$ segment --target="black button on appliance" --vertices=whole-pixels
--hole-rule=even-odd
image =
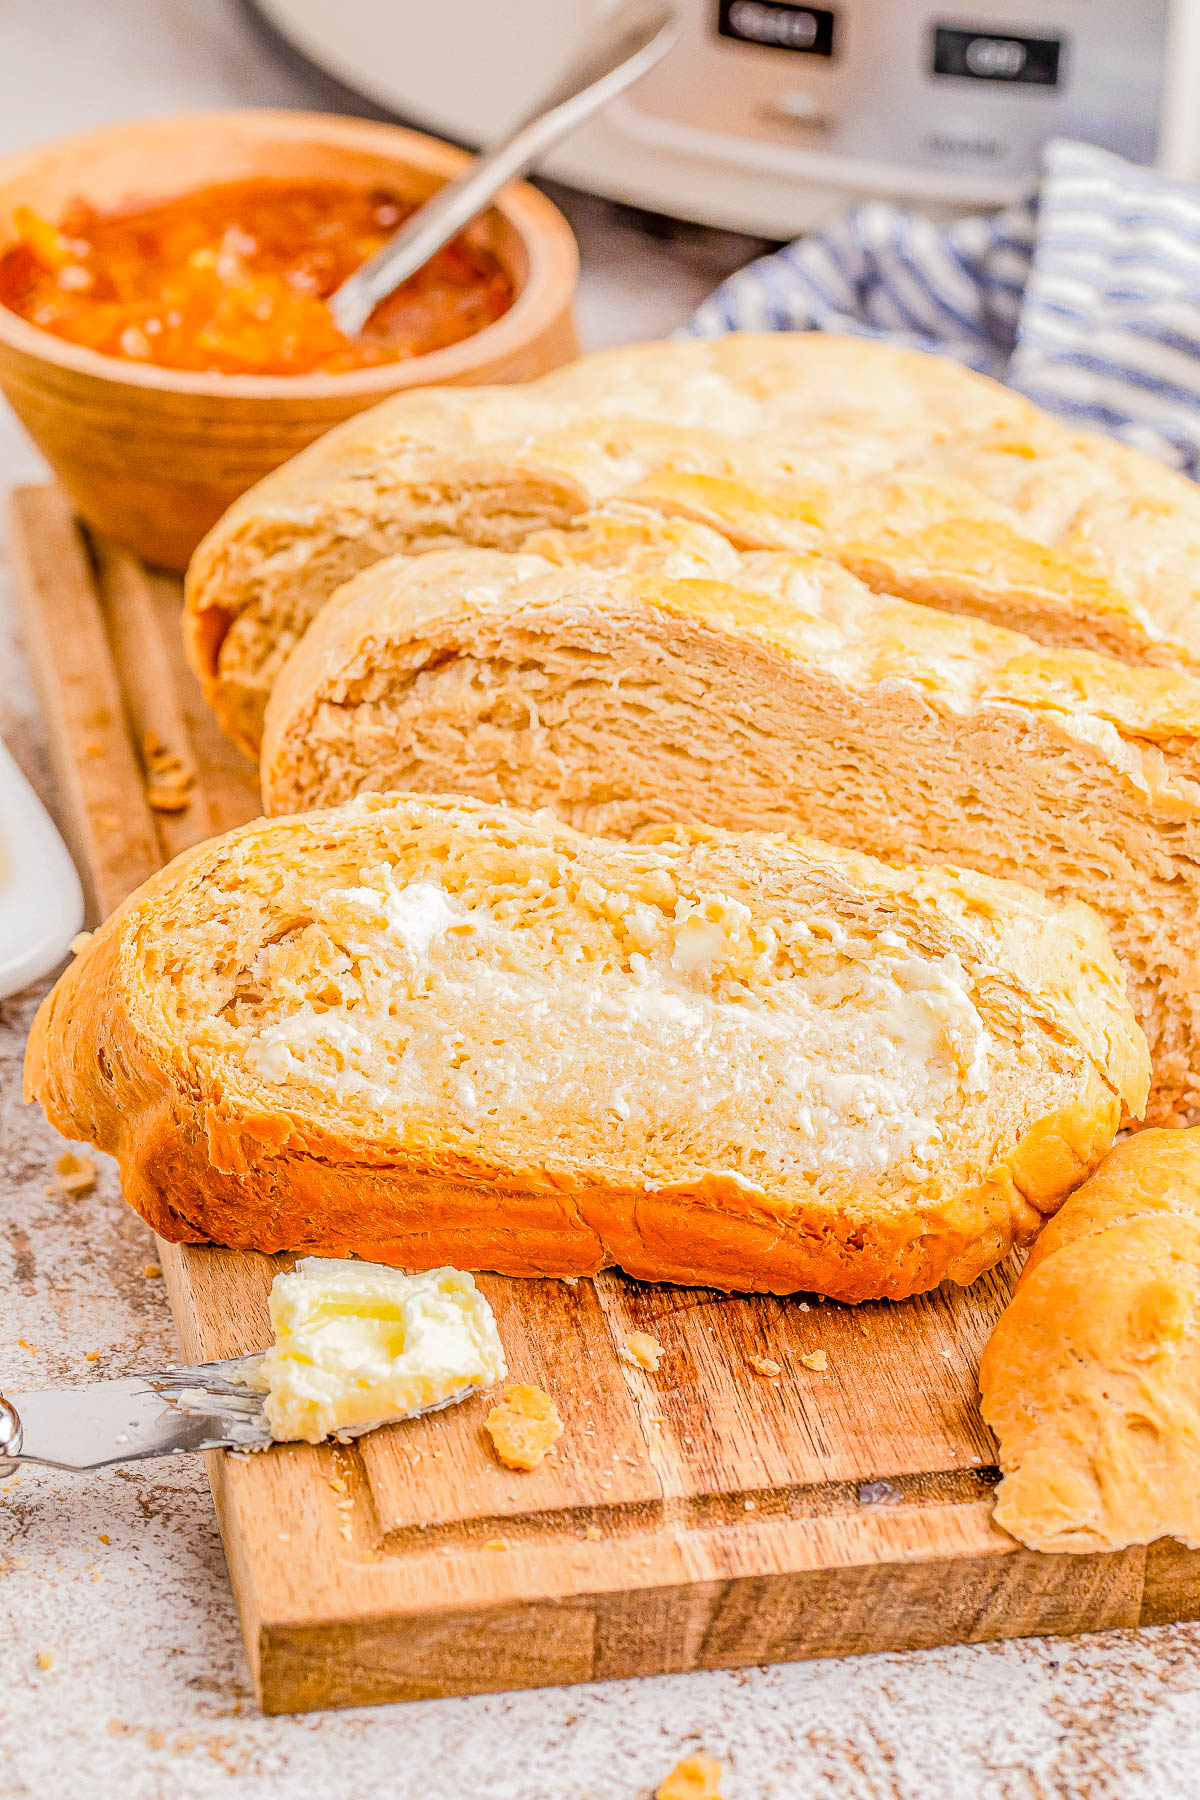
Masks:
[[[717,35],[747,43],[829,58],[834,55],[836,15],[832,10],[792,4],[789,0],[718,0]]]
[[[1064,41],[1060,38],[1030,37],[1003,32],[989,32],[939,25],[934,27],[932,69],[933,74],[978,80],[1054,87],[1059,86],[1064,59]]]

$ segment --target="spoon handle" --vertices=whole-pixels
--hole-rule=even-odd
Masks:
[[[650,69],[675,42],[677,26],[670,0],[627,0],[603,20],[601,28],[552,89],[510,135],[485,154],[460,177],[444,186],[385,244],[332,294],[327,302],[340,328],[350,337],[360,333],[375,307],[482,211],[504,185],[526,172],[561,138]]]

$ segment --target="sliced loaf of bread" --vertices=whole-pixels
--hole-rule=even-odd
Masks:
[[[641,1277],[743,1289],[815,1290],[850,1301],[969,1281],[1029,1237],[1110,1146],[1123,1108],[1141,1111],[1148,1059],[1102,929],[1087,908],[1057,909],[1027,889],[953,871],[892,870],[868,858],[789,837],[672,831],[636,845],[586,837],[551,819],[465,801],[393,797],[246,827],[184,856],[137,893],[100,929],[39,1010],[28,1049],[27,1088],[61,1129],[118,1156],[127,1198],[165,1238],[527,1274],[585,1274],[612,1262]]]
[[[457,791],[523,806],[549,806],[578,828],[629,835],[666,821],[807,833],[891,859],[958,863],[1095,906],[1112,936],[1155,1061],[1150,1116],[1160,1122],[1185,1118],[1200,1102],[1200,681],[1083,652],[1046,651],[1027,638],[977,621],[875,596],[839,565],[812,557],[739,553],[707,527],[614,513],[579,531],[535,537],[541,556],[461,550],[379,564],[340,591],[287,663],[272,700],[261,762],[265,807],[273,814],[335,803],[367,790]]]
[[[513,550],[536,528],[562,526],[623,491],[655,492],[665,506],[683,503],[668,482],[677,473],[799,485],[800,500],[779,499],[768,547],[803,526],[879,584],[920,599],[1023,621],[1041,639],[1181,666],[1200,663],[1200,495],[1192,484],[1127,447],[1068,429],[1018,395],[948,360],[858,339],[781,333],[739,334],[708,342],[642,344],[587,357],[536,382],[507,388],[423,390],[397,397],[337,428],[241,498],[199,548],[188,577],[186,626],[190,655],[225,730],[254,754],[266,701],[280,664],[332,591],[357,571],[389,554],[464,544]],[[902,532],[886,484],[894,477],[905,487]],[[885,542],[868,556],[882,522]]]

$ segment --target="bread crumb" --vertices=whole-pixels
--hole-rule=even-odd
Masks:
[[[100,1533],[97,1540],[106,1545],[110,1544],[110,1536],[106,1533]]]
[[[98,1351],[85,1353],[84,1359],[90,1362],[95,1362],[99,1360],[101,1353]]]
[[[818,1349],[811,1352],[802,1354],[799,1359],[803,1366],[813,1372],[824,1372],[828,1370],[828,1358],[824,1349]]]
[[[69,949],[72,955],[79,956],[90,944],[94,934],[90,931],[85,930],[78,933],[70,942]]]
[[[652,1335],[639,1331],[631,1334],[618,1349],[618,1355],[627,1363],[651,1372],[658,1372],[665,1349]]]
[[[89,1156],[66,1151],[55,1160],[55,1183],[47,1192],[63,1195],[80,1196],[90,1192],[94,1188],[97,1178],[96,1166]]]
[[[53,1667],[55,1660],[55,1654],[54,1650],[44,1649],[37,1652],[37,1661],[40,1667],[44,1670],[48,1670]]]
[[[485,1541],[484,1546],[485,1550],[500,1552],[507,1551],[509,1547],[508,1540],[503,1537],[497,1537]]]
[[[587,1541],[594,1542],[598,1542],[602,1540],[602,1532],[596,1525],[591,1525],[586,1528],[584,1535]]]
[[[759,1375],[770,1378],[778,1377],[782,1373],[781,1365],[777,1362],[770,1358],[755,1355],[749,1358],[750,1365]]]
[[[154,733],[145,733],[142,742],[143,757],[147,774],[146,797],[151,809],[163,813],[177,813],[186,810],[190,803],[190,789],[195,785],[195,773],[178,754],[174,753]]]
[[[744,1510],[748,1512],[756,1510],[756,1502],[752,1499],[746,1499],[743,1503]]]
[[[655,1800],[722,1800],[719,1792],[722,1770],[722,1764],[704,1755],[693,1755],[680,1761],[655,1791]]]
[[[485,1423],[499,1460],[507,1467],[528,1471],[537,1466],[562,1435],[563,1427],[553,1399],[538,1387],[526,1384],[505,1385],[502,1401],[490,1409]]]
[[[143,1268],[142,1273],[143,1277],[148,1280],[161,1278],[163,1272],[161,1266],[158,1262],[151,1261],[146,1263]]]

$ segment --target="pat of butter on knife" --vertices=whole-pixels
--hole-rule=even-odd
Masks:
[[[275,1440],[318,1442],[341,1431],[401,1419],[460,1400],[507,1375],[504,1354],[490,1306],[470,1275],[449,1267],[409,1275],[388,1266],[349,1260],[306,1258],[274,1280],[269,1303],[275,1343],[263,1356],[252,1385],[265,1395],[264,1411]]]

